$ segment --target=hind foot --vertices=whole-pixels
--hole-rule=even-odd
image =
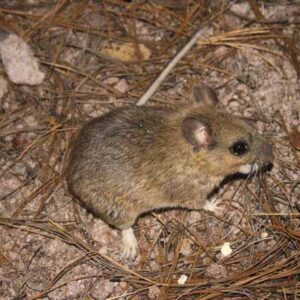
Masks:
[[[122,231],[123,252],[123,257],[126,259],[132,260],[137,256],[138,250],[138,244],[132,228],[131,226],[130,228],[124,229]]]

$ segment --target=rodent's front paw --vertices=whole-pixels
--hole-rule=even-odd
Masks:
[[[203,209],[209,211],[213,212],[216,216],[221,217],[224,215],[226,208],[225,210],[225,206],[221,199],[214,199],[210,201],[206,200],[204,207],[203,205]]]
[[[138,250],[138,244],[132,228],[130,226],[130,228],[123,230],[122,229],[123,253],[123,257],[126,259],[132,260],[137,256]]]

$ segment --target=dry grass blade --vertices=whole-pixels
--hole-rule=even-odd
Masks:
[[[85,257],[95,263],[100,264],[99,267],[107,267],[105,268],[116,270],[118,274],[118,276],[123,277],[123,276],[130,280],[127,275],[133,276],[134,279],[137,278],[145,283],[150,283],[156,285],[165,285],[164,283],[156,282],[137,273],[129,269],[123,265],[106,256],[99,253],[91,248],[91,246],[87,244],[83,241],[77,238],[70,233],[65,230],[62,226],[51,221],[45,222],[46,221],[39,222],[34,220],[12,219],[4,218],[0,218],[0,224],[7,226],[13,226],[22,230],[28,230],[25,228],[33,228],[35,233],[39,235],[39,231],[46,232],[46,236],[50,238],[58,238],[69,244],[74,246],[80,250],[85,252]],[[51,283],[55,284],[57,280],[56,277]],[[62,275],[57,275],[58,278]]]

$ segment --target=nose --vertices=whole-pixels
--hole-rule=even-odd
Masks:
[[[262,154],[264,158],[267,162],[272,162],[274,159],[273,151],[273,147],[272,145],[268,143],[264,143],[262,146]]]

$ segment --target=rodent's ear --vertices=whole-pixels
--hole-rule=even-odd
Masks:
[[[206,124],[196,117],[188,117],[183,120],[182,125],[182,132],[183,136],[186,140],[189,143],[195,147],[195,149],[198,149],[202,147],[206,147],[212,144],[213,140],[211,136],[208,128]]]
[[[216,106],[219,101],[217,96],[214,90],[210,87],[203,84],[204,85],[197,85],[193,87],[193,94],[195,102],[198,104],[204,103],[212,106]]]

